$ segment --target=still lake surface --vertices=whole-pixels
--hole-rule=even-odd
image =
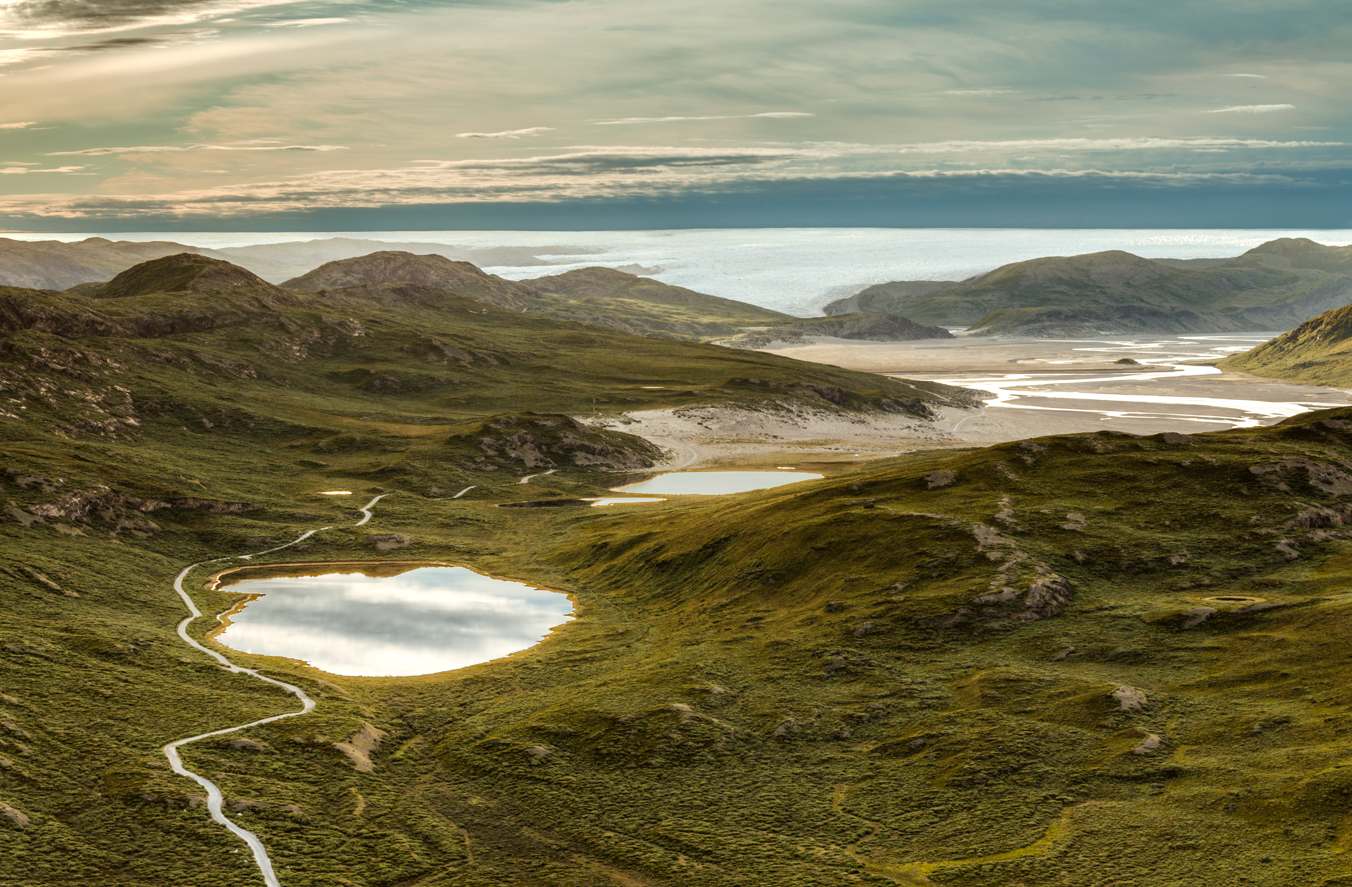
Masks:
[[[352,676],[410,676],[443,672],[497,659],[536,645],[555,627],[572,618],[573,604],[565,594],[518,582],[495,578],[458,566],[429,566],[378,577],[353,571],[249,580],[230,587],[235,592],[258,596],[229,617],[230,623],[215,640],[238,651],[298,659],[332,674]]]
[[[822,479],[822,475],[808,472],[786,471],[706,471],[702,472],[677,472],[662,474],[645,481],[612,489],[617,492],[660,495],[723,495],[777,487],[808,480]]]

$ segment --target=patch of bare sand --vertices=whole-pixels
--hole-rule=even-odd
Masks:
[[[813,466],[836,464],[843,468],[863,460],[898,455],[905,452],[964,445],[948,428],[981,411],[944,408],[939,419],[932,421],[910,416],[880,413],[847,414],[805,409],[751,409],[740,407],[701,407],[630,412],[617,417],[587,420],[590,424],[619,430],[645,438],[669,452],[666,470],[734,465],[746,467]]]
[[[376,768],[370,756],[388,734],[368,723],[364,722],[361,728],[344,742],[335,743],[333,747],[345,755],[359,772],[371,772]]]

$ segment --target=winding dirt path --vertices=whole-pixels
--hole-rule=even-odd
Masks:
[[[279,687],[295,696],[302,706],[300,710],[273,716],[193,736],[168,743],[162,749],[173,771],[198,783],[207,792],[207,805],[211,818],[246,843],[268,887],[281,887],[271,861],[261,841],[256,835],[233,822],[223,813],[223,795],[219,787],[209,779],[186,768],[179,753],[180,747],[208,738],[226,735],[281,720],[307,714],[315,708],[315,702],[299,687],[260,674],[254,670],[235,665],[220,653],[199,643],[188,634],[188,626],[203,615],[183,586],[183,582],[192,570],[204,564],[232,560],[225,557],[195,563],[184,568],[174,581],[174,588],[190,613],[178,624],[177,633],[186,644],[216,660],[226,671],[248,675],[260,681]],[[308,531],[289,543],[261,552],[237,556],[233,559],[245,560],[287,548],[331,527]],[[373,517],[372,509],[387,493],[374,497],[361,511],[364,516],[353,526],[363,526]]]

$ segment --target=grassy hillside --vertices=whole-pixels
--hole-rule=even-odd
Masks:
[[[707,295],[608,268],[587,268],[533,280],[511,281],[487,274],[467,262],[454,262],[437,255],[417,255],[395,251],[386,251],[355,258],[331,262],[284,284],[289,290],[310,291],[387,284],[405,284],[446,290],[503,307],[646,336],[697,341],[735,334],[748,325],[792,321],[787,315],[732,300]]]
[[[254,410],[189,417],[180,408],[100,402],[124,423],[118,430],[52,432],[38,393],[25,394],[23,419],[6,422],[0,633],[4,757],[1,881],[28,884],[257,884],[240,846],[204,817],[191,784],[165,771],[157,747],[169,739],[290,709],[282,695],[222,672],[173,637],[181,611],[169,583],[181,566],[220,552],[258,550],[320,525],[337,527],[266,561],[449,559],[569,591],[581,616],[531,653],[425,679],[330,677],[281,660],[231,655],[304,687],[320,701],[317,713],[189,748],[186,759],[222,784],[235,818],[264,837],[286,885],[471,884],[849,885],[863,880],[964,885],[1171,883],[1335,884],[1352,873],[1346,850],[1345,638],[1352,411],[1329,411],[1266,429],[1193,436],[1076,435],[953,454],[918,454],[810,485],[634,511],[495,508],[510,486],[452,501],[422,496],[399,476],[357,470],[414,434],[386,426],[317,441]],[[363,496],[392,491],[369,526],[354,530],[351,505],[311,495],[340,482]],[[370,726],[381,733],[367,772],[335,745]],[[239,408],[245,389],[195,363],[199,385]],[[570,470],[536,481],[555,496],[591,492],[587,474]],[[206,613],[229,609],[235,595],[202,589],[202,570],[188,583]],[[384,554],[375,536],[404,533],[413,547]]]
[[[284,885],[851,885],[866,881],[982,887],[1122,883],[1328,885],[1352,879],[1346,694],[1352,575],[1352,409],[1306,415],[1269,428],[1189,436],[1074,435],[888,460],[840,477],[741,496],[615,509],[498,509],[520,498],[595,496],[616,470],[651,457],[642,442],[569,424],[578,411],[684,403],[789,401],[822,409],[899,409],[903,383],[756,354],[634,336],[501,310],[433,290],[354,286],[340,299],[236,290],[96,298],[9,289],[0,301],[0,833],[0,884],[204,885],[260,883],[239,843],[205,817],[195,785],[169,773],[158,750],[166,741],[293,709],[289,696],[218,668],[174,636],[182,611],[171,580],[188,563],[280,545],[313,528],[334,527],[254,562],[449,560],[570,592],[580,617],[529,653],[447,674],[405,679],[336,678],[288,661],[231,653],[233,659],[302,686],[319,702],[316,712],[185,748],[185,761],[223,786],[230,815],[265,839]],[[229,610],[241,586],[207,589],[202,568],[186,582],[206,614]],[[515,479],[543,457],[561,470],[522,487]],[[360,529],[353,505],[390,492]],[[958,395],[933,385],[911,409]],[[385,552],[380,541],[397,532],[410,546]],[[377,740],[364,761],[347,739]],[[332,488],[353,490],[352,502],[315,494]]]
[[[539,290],[577,302],[618,300],[697,310],[701,315],[730,322],[748,323],[785,320],[789,315],[737,301],[704,294],[651,279],[604,267],[591,267],[523,281]]]
[[[1352,387],[1352,305],[1326,312],[1305,322],[1296,328],[1249,351],[1226,358],[1219,365],[1228,368],[1259,375],[1338,387]]]
[[[658,458],[655,448],[637,437],[580,426],[571,415],[650,407],[732,403],[770,409],[926,412],[930,404],[963,399],[957,391],[703,345],[656,340],[500,309],[441,291],[412,287],[351,287],[331,297],[234,284],[246,279],[213,262],[169,258],[129,271],[109,298],[10,288],[0,292],[0,593],[0,831],[0,884],[255,884],[250,862],[202,813],[195,787],[167,772],[158,749],[166,741],[287,708],[286,700],[263,685],[226,674],[184,646],[173,633],[181,613],[170,583],[181,566],[221,554],[270,548],[318,526],[339,527],[286,554],[306,558],[383,556],[366,530],[352,530],[351,503],[315,495],[328,488],[396,490],[419,529],[413,554],[461,557],[473,549],[501,552],[517,532],[496,502],[585,491]],[[281,847],[280,829],[306,846],[305,857],[278,861],[287,883],[385,884],[412,872],[442,872],[466,855],[463,833],[440,813],[447,787],[424,740],[406,743],[411,769],[382,762],[375,777],[355,770],[333,745],[373,720],[387,727],[396,709],[383,689],[300,678],[322,707],[299,731],[254,747],[207,741],[185,755],[225,785],[236,815]],[[486,834],[473,839],[482,883],[504,883],[535,867],[531,838],[507,828],[501,854]],[[516,477],[545,464],[568,472],[523,488]],[[470,484],[476,489],[450,507],[442,500]],[[215,613],[226,596],[206,594],[202,603]],[[399,521],[391,508],[372,529]]]
[[[194,248],[171,242],[143,242],[111,241],[104,238],[95,237],[72,243],[49,241],[30,242],[0,237],[0,285],[61,290],[83,283],[106,281],[135,264],[173,254],[198,251]]]
[[[821,336],[860,341],[911,341],[927,339],[952,339],[954,335],[944,328],[919,324],[899,315],[880,312],[860,313],[801,319],[765,327],[755,327],[732,338],[720,340],[720,344],[744,348],[763,348],[810,341],[810,337]]]
[[[864,312],[879,312],[900,313],[899,307],[913,298],[941,290],[956,285],[957,281],[928,281],[895,281],[872,285],[853,295],[829,303],[822,309],[826,316]]]
[[[892,295],[881,290],[867,298],[868,309],[898,313],[922,323],[970,326],[991,335],[1057,335],[1090,331],[1108,332],[1285,329],[1312,316],[1352,300],[1352,247],[1328,247],[1303,239],[1285,239],[1266,243],[1234,259],[1208,267],[1176,267],[1117,251],[1070,257],[1048,257],[1007,265],[974,279],[929,292],[920,289]]]

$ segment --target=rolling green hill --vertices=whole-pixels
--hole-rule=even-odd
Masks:
[[[387,251],[356,258],[331,262],[283,285],[294,290],[324,290],[374,284],[409,284],[448,290],[505,308],[621,330],[639,335],[699,341],[737,333],[743,326],[792,320],[787,315],[739,302],[715,297],[607,268],[587,268],[538,279],[516,282],[489,275],[467,262],[455,262],[436,255],[419,256],[403,252]]]
[[[1261,245],[1239,257],[1207,267],[1179,267],[1116,251],[1069,257],[1051,257],[1010,264],[973,279],[928,292],[922,288],[893,294],[881,289],[869,296],[854,297],[861,307],[901,314],[922,323],[969,327],[985,335],[1055,335],[1127,332],[1192,332],[1290,328],[1319,313],[1352,301],[1352,247],[1328,247],[1303,239],[1282,239]]]
[[[1254,374],[1302,382],[1340,387],[1352,387],[1352,305],[1331,310],[1309,320],[1292,330],[1244,353],[1231,356],[1220,362],[1220,366]]]
[[[823,308],[823,313],[828,316],[865,312],[879,312],[900,313],[900,307],[912,299],[956,285],[958,281],[893,281],[869,286],[854,295],[832,301]]]

